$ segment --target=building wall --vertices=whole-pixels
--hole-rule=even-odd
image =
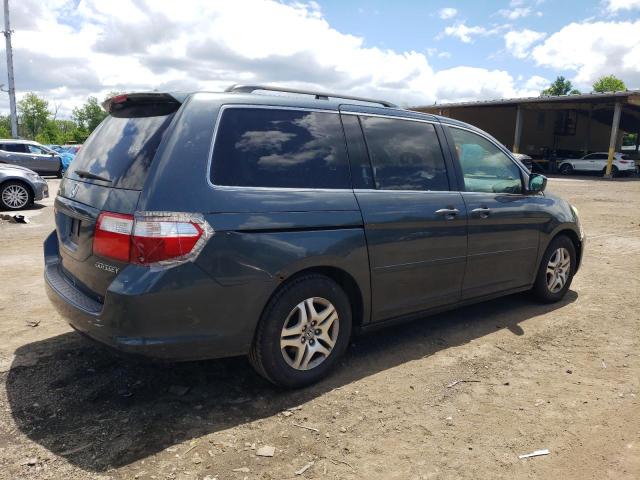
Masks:
[[[599,122],[592,118],[589,126],[588,112],[578,111],[575,135],[555,135],[554,132],[557,115],[562,111],[556,110],[528,110],[524,109],[523,116],[522,136],[520,152],[538,156],[543,154],[546,149],[551,150],[588,151],[607,151],[611,132],[611,126]],[[510,140],[509,145],[514,141]]]
[[[578,152],[585,150],[587,137],[590,135],[588,151],[607,151],[610,137],[611,126],[592,119],[590,128],[587,109],[578,110],[575,135],[555,135],[554,130],[558,113],[564,111],[559,109],[547,110],[531,109],[523,108],[523,118],[522,135],[520,146],[520,152],[537,157],[543,156],[545,152],[556,150],[568,150]],[[484,106],[482,107],[465,107],[442,110],[443,115],[472,124],[488,132],[511,150],[513,146],[516,116],[516,106]],[[619,143],[622,141],[620,133]]]

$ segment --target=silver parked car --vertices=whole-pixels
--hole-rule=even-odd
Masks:
[[[55,175],[61,178],[63,170],[63,163],[60,155],[53,151],[34,141],[13,139],[0,139],[0,163],[12,164],[22,166],[34,171],[42,175]]]
[[[26,207],[33,203],[34,200],[40,200],[49,196],[47,182],[35,172],[21,166],[5,164],[0,164],[0,208],[8,210],[18,210]]]

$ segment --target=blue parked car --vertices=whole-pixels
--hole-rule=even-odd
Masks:
[[[62,174],[64,174],[69,166],[71,162],[75,157],[75,154],[68,151],[63,147],[59,145],[55,145],[44,145],[47,149],[57,154],[61,158],[62,166]]]

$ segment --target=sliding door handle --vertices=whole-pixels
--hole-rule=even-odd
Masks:
[[[445,216],[443,217],[447,220],[453,220],[457,215],[460,211],[456,208],[443,208],[435,211],[435,214],[438,215]]]
[[[471,211],[471,213],[480,217],[481,218],[486,218],[490,215],[491,211],[491,209],[486,207],[482,207],[480,208],[476,208]]]

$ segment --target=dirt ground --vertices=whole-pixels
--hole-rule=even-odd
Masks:
[[[351,479],[511,478],[640,479],[640,180],[604,181],[591,176],[570,179],[550,179],[548,190],[566,197],[578,207],[589,239],[583,265],[563,303],[541,306],[521,294],[470,307],[355,339],[341,368],[321,384],[301,391],[279,391],[257,376],[244,358],[173,365],[147,364],[121,358],[75,334],[52,309],[43,291],[41,242],[53,227],[51,198],[26,214],[32,217],[28,225],[0,223],[0,478],[113,479],[251,479],[328,478]],[[549,455],[519,460],[518,455],[549,448]],[[276,448],[273,458],[256,455],[264,445]],[[59,181],[49,181],[54,195]]]

